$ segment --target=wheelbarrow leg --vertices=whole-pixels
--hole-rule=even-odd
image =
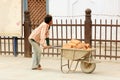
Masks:
[[[68,73],[69,72],[70,68],[69,65],[69,61],[67,64],[63,64],[63,60],[61,56],[61,71],[64,73]],[[64,71],[63,68],[63,67],[67,66],[68,70],[68,71]]]
[[[81,60],[75,60],[78,62],[75,64],[75,68],[72,69],[73,62],[74,62],[76,61],[72,60],[69,66],[69,71],[67,72],[72,71],[74,71],[72,72],[76,71],[78,64],[80,61]]]
[[[78,64],[80,61],[78,59],[74,70],[75,71],[76,71]]]
[[[78,59],[77,62],[75,65],[75,68],[72,69],[73,62],[76,62],[72,60],[70,63],[70,60],[68,60],[68,64],[62,65],[61,67],[61,71],[64,73],[69,73],[71,71],[75,72],[77,68],[78,64],[80,61]],[[64,67],[67,66],[68,68],[69,69],[65,72],[63,69],[63,67]]]
[[[78,65],[79,61],[78,59],[75,67],[75,71]],[[70,60],[68,60],[68,67],[70,70]],[[71,66],[72,66],[72,65],[71,64]]]
[[[68,59],[68,70],[70,67],[70,61]]]

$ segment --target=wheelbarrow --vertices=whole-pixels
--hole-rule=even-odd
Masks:
[[[87,73],[91,73],[95,70],[96,66],[96,62],[97,62],[99,61],[95,61],[93,58],[92,52],[96,50],[95,48],[87,49],[81,49],[67,48],[60,48],[61,50],[61,71],[64,73],[69,73],[71,71],[76,71],[79,61],[80,62],[82,63],[80,65],[82,72]],[[75,62],[76,61],[75,67],[73,68],[72,66],[74,61]],[[63,63],[63,61],[64,61],[67,60],[67,63]],[[68,68],[65,68],[66,67]]]

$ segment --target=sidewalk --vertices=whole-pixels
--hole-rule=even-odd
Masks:
[[[59,58],[55,57],[42,57],[41,62],[41,64],[43,68],[44,69],[40,71],[36,70],[31,70],[31,58],[25,58],[21,56],[16,57],[12,56],[0,56],[0,80],[120,80],[120,62],[112,61],[113,62],[105,61],[100,62],[102,63],[97,63],[96,66],[96,68],[94,72],[90,74],[86,74],[82,72],[81,71],[79,67],[78,70],[80,71],[73,72],[72,74],[72,72],[68,74],[62,73],[60,69],[60,56]]]

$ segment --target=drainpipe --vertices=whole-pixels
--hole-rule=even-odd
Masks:
[[[23,5],[24,9],[23,7],[24,11],[28,11],[28,0],[23,0]]]

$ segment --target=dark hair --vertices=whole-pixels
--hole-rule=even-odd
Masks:
[[[52,16],[48,14],[47,14],[44,19],[45,23],[47,23],[47,24],[52,20]]]

